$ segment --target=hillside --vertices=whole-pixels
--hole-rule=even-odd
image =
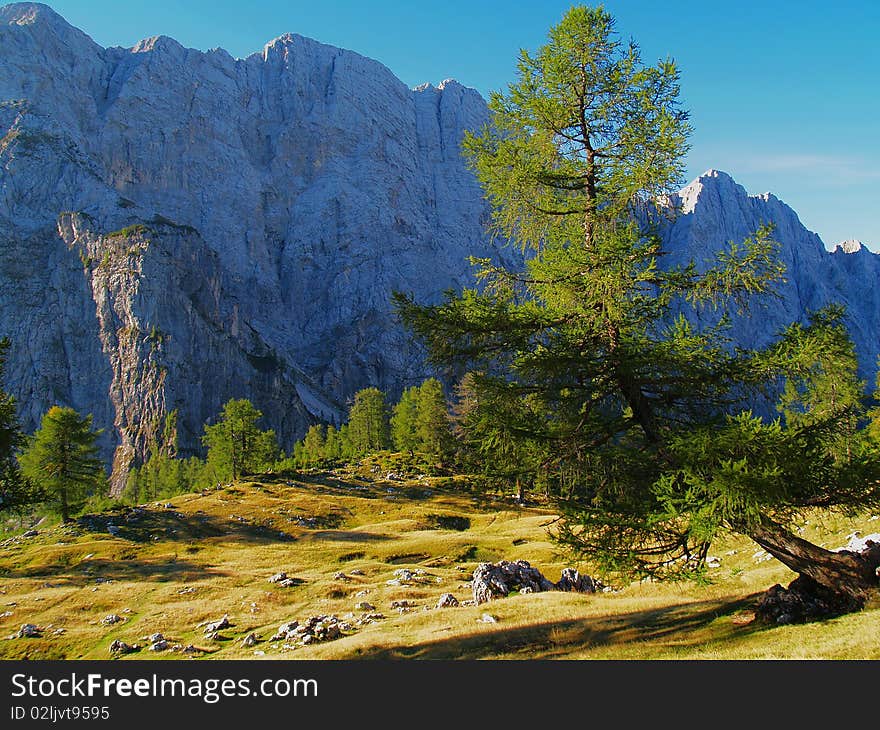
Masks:
[[[464,477],[427,477],[407,481],[366,468],[356,471],[317,472],[238,483],[154,503],[85,516],[75,525],[37,526],[37,535],[6,538],[0,556],[0,658],[133,659],[234,658],[261,659],[488,658],[519,659],[726,659],[792,658],[879,659],[880,606],[871,604],[860,613],[806,625],[765,626],[749,620],[756,600],[771,584],[789,582],[794,575],[743,538],[712,546],[718,566],[709,570],[710,585],[610,584],[604,592],[587,594],[552,592],[514,595],[477,606],[435,608],[441,595],[450,592],[461,602],[472,599],[469,580],[478,562],[525,559],[554,582],[571,560],[557,552],[546,532],[555,515],[547,505],[520,506],[504,495],[494,498],[469,491]],[[843,546],[855,530],[877,532],[877,516],[846,521],[815,513],[803,527],[805,537],[828,547]],[[343,626],[340,637],[311,643],[271,639],[283,623],[333,614]],[[109,648],[116,639],[141,648],[129,654],[112,655]],[[163,651],[149,651],[149,636],[161,632],[168,645]],[[226,616],[229,624],[210,639],[205,625]],[[24,623],[39,628],[37,637],[14,638]],[[283,570],[289,577],[286,585],[268,580]],[[253,632],[255,644],[242,641]]]

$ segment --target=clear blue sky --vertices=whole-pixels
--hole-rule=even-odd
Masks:
[[[710,167],[725,170],[752,194],[770,191],[794,208],[806,226],[819,234],[829,248],[842,239],[857,238],[880,251],[880,3],[875,0],[741,0],[737,2],[700,1],[609,0],[603,4],[616,19],[620,33],[639,42],[646,62],[672,55],[682,70],[682,100],[691,113],[694,132],[687,161],[689,180]],[[47,4],[102,45],[130,46],[145,37],[164,34],[198,50],[219,47],[243,58],[285,32],[295,32],[381,61],[409,86],[453,78],[485,94],[512,81],[518,49],[535,49],[545,41],[546,32],[573,3],[553,0],[450,0],[436,4],[414,0],[308,0],[150,0],[48,0]]]

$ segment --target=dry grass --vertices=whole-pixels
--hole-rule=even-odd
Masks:
[[[0,640],[0,658],[109,658],[108,647],[114,639],[143,644],[142,637],[159,631],[172,641],[200,648],[199,657],[286,659],[460,658],[543,659],[752,659],[779,658],[880,659],[880,606],[870,605],[861,613],[805,626],[766,627],[747,622],[749,610],[762,590],[794,576],[776,561],[757,561],[754,544],[735,538],[713,550],[722,560],[710,586],[634,584],[596,595],[550,593],[516,596],[477,607],[434,609],[440,593],[451,592],[461,600],[471,597],[467,580],[478,561],[524,558],[554,581],[569,561],[546,536],[552,513],[470,494],[461,482],[451,479],[401,483],[339,473],[308,475],[300,482],[268,481],[173,498],[173,508],[151,503],[143,519],[126,524],[117,513],[97,516],[92,527],[71,535],[59,526],[0,549],[0,615],[0,636],[12,635],[25,622],[44,628],[43,638]],[[366,600],[386,616],[336,640],[290,650],[268,640],[280,623],[317,614],[360,615],[354,604]],[[804,535],[832,547],[842,545],[851,530],[880,531],[880,524],[866,515],[862,520],[812,519]],[[399,567],[422,568],[429,582],[414,586],[388,585]],[[199,624],[227,614],[233,624],[218,642],[207,641]],[[288,589],[267,583],[268,577],[281,569],[300,581]],[[130,657],[162,659],[183,658],[181,653],[140,651]],[[391,600],[416,602],[418,608],[401,614],[390,608]],[[240,640],[253,630],[260,640],[256,647],[244,648]],[[107,627],[100,620],[113,612],[126,620]],[[121,528],[118,538],[106,533],[108,519]],[[485,612],[496,616],[497,624],[478,621]],[[348,580],[333,579],[338,570],[350,575]]]

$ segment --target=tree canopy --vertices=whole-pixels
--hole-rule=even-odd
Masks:
[[[80,416],[73,408],[54,406],[43,415],[40,427],[29,440],[20,460],[23,473],[37,485],[49,505],[65,521],[69,521],[76,512],[82,509],[88,496],[105,494],[107,487],[106,474],[98,454],[96,440],[102,431],[92,429],[92,415]]]
[[[829,308],[779,334],[777,343],[761,350],[738,347],[727,338],[728,312],[749,313],[757,298],[770,296],[784,273],[771,227],[761,228],[743,242],[712,242],[719,252],[713,264],[670,265],[665,259],[657,222],[675,214],[664,195],[679,181],[689,131],[688,116],[679,104],[679,73],[672,59],[645,66],[635,43],[619,40],[612,17],[601,8],[573,7],[548,34],[548,42],[535,53],[521,52],[516,82],[490,98],[491,124],[467,138],[464,149],[492,207],[492,229],[498,236],[530,252],[523,269],[509,269],[476,259],[478,285],[429,306],[396,292],[397,309],[438,363],[470,369],[483,437],[513,453],[537,452],[541,459],[531,467],[573,479],[557,539],[611,573],[662,578],[692,576],[703,567],[709,544],[723,530],[742,531],[803,576],[860,600],[873,577],[841,556],[800,540],[790,531],[799,512],[816,505],[846,509],[880,503],[878,462],[850,427],[861,415],[852,349],[840,308]],[[718,325],[700,326],[699,312],[720,307],[725,314]],[[833,377],[847,384],[845,397],[831,398]],[[776,399],[783,415],[772,419],[760,410]]]
[[[37,498],[34,487],[23,475],[18,462],[18,456],[25,443],[25,436],[22,432],[18,418],[16,400],[8,393],[0,389],[0,512],[20,510],[34,502]],[[8,338],[1,338],[0,343],[0,383],[3,379],[7,355],[10,344]]]
[[[218,480],[235,480],[246,474],[254,474],[270,466],[277,456],[278,448],[274,430],[261,430],[256,423],[262,418],[262,414],[248,399],[231,399],[223,406],[217,424],[204,426],[203,444],[208,448],[206,465],[212,476]]]

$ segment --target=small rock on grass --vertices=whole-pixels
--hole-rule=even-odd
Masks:
[[[212,633],[233,626],[229,621],[228,614],[224,614],[222,618],[216,621],[207,623],[204,628],[204,633]]]
[[[125,654],[139,650],[139,645],[131,645],[121,640],[116,639],[109,645],[109,652],[114,655]]]
[[[440,596],[436,608],[457,607],[459,606],[459,601],[453,594],[449,593],[445,593]]]

